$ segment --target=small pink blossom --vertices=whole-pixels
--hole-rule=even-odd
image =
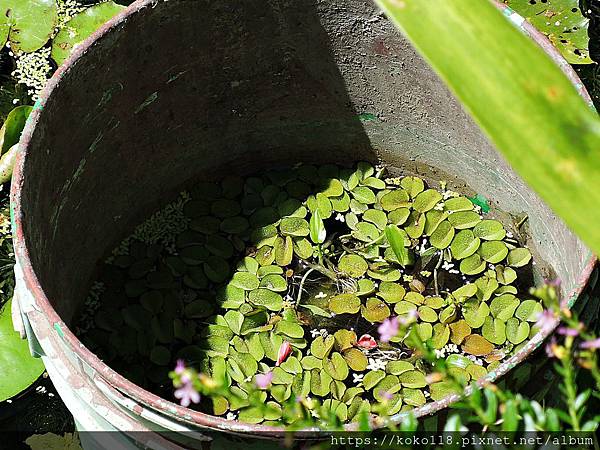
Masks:
[[[191,382],[185,382],[181,387],[177,389],[174,393],[175,398],[179,399],[181,406],[185,407],[189,406],[191,402],[197,404],[200,400],[200,395],[198,391],[194,388]]]
[[[418,318],[418,311],[415,309],[413,309],[408,311],[405,315],[398,317],[399,323],[400,325],[405,326],[410,324]]]
[[[386,319],[382,322],[378,328],[378,331],[380,335],[380,340],[383,342],[388,342],[399,333],[399,322],[398,317],[395,317],[391,319]]]
[[[179,375],[180,375],[184,372],[185,368],[185,364],[183,360],[182,359],[178,359],[176,363],[176,368],[175,366],[174,372]]]
[[[358,346],[367,349],[371,349],[377,347],[377,344],[375,340],[371,335],[367,334],[364,334],[358,339],[357,344]]]
[[[394,395],[390,392],[386,390],[386,391],[381,392],[381,396],[386,400],[388,401],[392,400],[393,396]]]
[[[599,349],[600,347],[600,337],[595,339],[582,342],[580,345],[581,348],[586,349]]]
[[[566,336],[570,336],[574,337],[579,335],[579,330],[577,329],[562,326],[557,329],[557,333]]]
[[[545,346],[545,351],[548,357],[551,358],[555,357],[554,350],[555,347],[557,343],[556,337],[552,336]]]
[[[274,372],[270,371],[263,374],[257,374],[255,377],[255,383],[257,387],[261,389],[265,389],[269,387],[272,381],[273,375],[273,373]]]
[[[557,318],[555,314],[552,310],[547,309],[538,314],[536,323],[535,325],[540,329],[542,333],[547,334],[553,330],[557,322]]]
[[[282,362],[284,362],[289,355],[292,351],[292,349],[291,345],[288,341],[284,341],[279,348],[277,361],[275,366],[279,366]]]

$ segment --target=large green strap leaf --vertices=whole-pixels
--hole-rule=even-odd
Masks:
[[[31,357],[27,341],[20,338],[19,334],[13,330],[11,315],[11,301],[8,301],[0,310],[0,402],[10,398],[16,395],[34,383],[44,370],[44,366],[40,358]]]
[[[375,0],[385,11],[438,73],[513,167],[565,221],[596,253],[600,253],[600,131],[600,119],[578,94],[576,90],[552,60],[530,39],[518,30],[489,1],[439,0]]]

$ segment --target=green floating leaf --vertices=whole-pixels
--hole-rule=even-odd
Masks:
[[[522,321],[537,322],[539,314],[543,312],[543,306],[538,302],[534,300],[528,299],[530,300],[524,300],[518,307],[515,312],[515,316]]]
[[[299,305],[300,307],[305,308],[311,311],[313,314],[324,317],[331,318],[332,316],[330,313],[319,307],[315,305],[311,305],[307,304],[308,305]]]
[[[323,361],[323,368],[334,380],[338,380],[343,381],[348,377],[349,373],[349,369],[348,365],[342,355],[337,352],[332,353],[330,358],[325,358]]]
[[[483,356],[491,353],[494,348],[492,343],[482,336],[475,334],[471,334],[464,339],[462,346],[463,351],[466,353],[477,356]]]
[[[450,247],[452,255],[455,259],[464,259],[474,254],[479,248],[481,242],[479,238],[475,237],[471,230],[463,230],[457,233],[452,242]]]
[[[499,222],[495,220],[482,220],[473,228],[473,232],[475,236],[480,238],[480,239],[492,241],[498,241],[502,240],[506,236],[506,232],[503,225]]]
[[[363,218],[365,221],[373,223],[379,230],[384,230],[388,222],[388,218],[385,212],[380,210],[374,209],[369,209],[363,214]]]
[[[333,335],[329,335],[325,338],[318,336],[316,337],[311,344],[310,348],[311,354],[320,359],[327,357],[333,348],[335,343],[335,339]]]
[[[424,213],[430,210],[432,210],[439,201],[442,200],[442,195],[437,191],[433,189],[427,189],[416,196],[413,203],[413,209],[419,212]]]
[[[461,196],[457,196],[459,197],[454,197],[450,198],[444,202],[445,209],[449,212],[467,211],[471,211],[473,208],[473,204],[467,197]]]
[[[257,306],[263,307],[269,310],[274,311],[280,311],[283,306],[283,300],[282,296],[268,289],[260,288],[251,291],[248,295],[248,300],[253,304]]]
[[[343,356],[346,361],[348,365],[353,371],[360,372],[365,371],[368,365],[368,359],[363,352],[356,348],[349,348],[343,352]]]
[[[467,324],[472,328],[478,328],[482,326],[486,318],[490,313],[490,309],[488,305],[484,302],[480,302],[476,299],[469,299],[463,304],[462,309],[462,314]]]
[[[442,220],[439,224],[431,234],[430,237],[430,242],[432,246],[438,249],[444,249],[448,247],[452,242],[455,236],[455,230],[451,223],[446,220]]]
[[[460,212],[454,212],[449,215],[447,220],[457,229],[465,229],[472,228],[478,224],[481,220],[480,215],[472,211],[462,211]]]
[[[509,251],[508,253],[507,260],[508,265],[515,267],[522,267],[529,263],[531,259],[531,254],[529,250],[525,248],[516,248]]]
[[[481,329],[481,332],[484,338],[490,342],[497,345],[502,345],[506,340],[506,327],[505,322],[500,319],[488,316],[485,321]]]
[[[365,305],[361,306],[361,313],[364,319],[372,323],[381,322],[390,316],[391,313],[389,308],[385,302],[373,297],[368,299]]]
[[[408,209],[407,206],[410,206],[411,204],[408,192],[402,189],[395,189],[384,195],[380,200],[380,204],[384,211],[393,211],[401,208]]]
[[[523,342],[528,338],[530,331],[530,325],[526,322],[522,322],[518,319],[513,317],[508,319],[506,323],[506,336],[509,341],[513,344],[517,345]]]
[[[368,269],[368,265],[364,258],[360,256],[352,254],[348,254],[342,256],[339,261],[338,266],[339,270],[345,273],[354,278],[358,278],[364,275]]]
[[[112,1],[108,1],[88,8],[74,16],[59,32],[52,41],[52,57],[57,64],[62,64],[73,51],[77,45],[81,43],[107,21],[124,9],[124,6],[116,4]]]
[[[235,272],[229,284],[230,286],[241,289],[247,291],[251,291],[258,288],[260,284],[258,277],[254,273],[248,272]]]
[[[422,179],[418,177],[407,176],[401,179],[401,184],[402,188],[406,190],[410,197],[414,199],[416,196],[424,190],[424,183]]]
[[[510,294],[505,294],[497,296],[493,299],[490,305],[491,315],[505,322],[512,317],[520,303],[519,299],[517,299],[514,295]]]
[[[285,217],[281,220],[280,227],[281,233],[285,235],[302,237],[310,235],[309,223],[305,219],[296,217]]]
[[[507,256],[509,252],[505,242],[492,240],[490,241],[486,241],[481,244],[479,251],[479,253],[484,260],[492,264],[495,264],[500,262]]]
[[[474,275],[478,274],[482,272],[486,269],[486,262],[478,255],[480,254],[475,253],[461,261],[459,268],[462,273],[466,275]]]
[[[329,307],[330,311],[336,314],[352,314],[357,313],[360,309],[360,299],[355,295],[345,293],[347,294],[339,294],[329,299]]]

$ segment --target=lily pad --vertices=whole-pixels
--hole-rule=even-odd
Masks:
[[[275,241],[274,245],[275,255],[275,259],[278,265],[283,266],[287,266],[291,264],[293,256],[293,242],[291,236],[285,236],[285,238],[279,236]]]
[[[380,199],[380,204],[384,211],[392,211],[396,210],[400,208],[406,208],[411,205],[408,192],[401,189],[396,189],[398,190],[393,190],[385,195]]]
[[[305,219],[297,217],[284,217],[281,221],[280,225],[280,229],[282,234],[288,236],[294,236],[301,237],[308,236],[310,232],[309,227],[309,223]]]
[[[462,346],[463,352],[477,356],[483,356],[491,353],[494,348],[493,344],[486,339],[482,336],[477,334],[471,334],[464,339]]]
[[[512,317],[506,321],[506,336],[509,342],[516,345],[521,343],[525,341],[528,337],[530,332],[530,326],[527,322],[523,322],[516,318]]]
[[[329,307],[330,311],[336,314],[352,314],[357,313],[360,309],[361,304],[360,300],[356,295],[350,294],[339,294],[329,299]]]
[[[460,261],[459,269],[462,273],[466,275],[474,275],[478,274],[482,272],[486,269],[486,263],[480,256],[476,253]]]
[[[367,301],[365,305],[361,306],[361,313],[364,319],[372,323],[381,322],[390,316],[391,312],[387,304],[380,300],[374,297],[370,297]]]
[[[513,316],[520,303],[518,298],[511,294],[504,294],[494,298],[490,305],[491,315],[505,322]]]
[[[358,278],[364,275],[368,269],[368,265],[364,258],[360,256],[352,254],[348,254],[341,257],[338,264],[338,268],[343,272],[354,278]]]
[[[423,373],[417,370],[411,370],[402,373],[398,377],[399,382],[403,387],[408,388],[416,389],[421,388],[427,386],[427,382]]]
[[[465,338],[471,334],[472,330],[468,323],[462,319],[449,325],[450,331],[450,339],[454,344],[459,345],[462,343]]]
[[[427,189],[417,195],[414,199],[413,206],[412,204],[413,209],[419,212],[424,213],[430,210],[432,210],[439,201],[442,200],[442,195],[437,191],[433,189]]]
[[[530,300],[524,300],[518,307],[515,312],[515,317],[522,321],[535,322],[538,320],[538,316],[543,312],[543,306],[538,302],[534,300],[528,299]]]
[[[431,235],[430,239],[431,245],[439,249],[444,249],[448,247],[452,242],[455,236],[455,230],[451,223],[447,220],[443,220],[436,228]]]
[[[401,185],[404,190],[410,195],[410,197],[414,199],[416,196],[424,190],[424,183],[422,179],[418,177],[406,176],[401,181]]]
[[[485,320],[484,324],[481,329],[481,332],[484,338],[490,342],[497,345],[502,345],[506,340],[506,327],[505,322],[497,318],[493,318],[489,315]]]
[[[505,243],[501,241],[493,240],[488,241],[484,241],[480,246],[479,253],[484,260],[492,264],[500,263],[508,254],[508,249]]]
[[[474,254],[478,249],[481,243],[479,238],[475,237],[471,230],[463,230],[456,234],[456,235],[452,241],[450,248],[454,258],[459,260],[464,259]]]
[[[349,373],[349,368],[347,363],[343,356],[337,352],[332,353],[330,358],[325,358],[323,361],[323,368],[334,380],[338,380],[343,381],[348,377]]]
[[[268,289],[263,288],[259,288],[249,292],[248,296],[248,300],[253,304],[257,306],[263,307],[269,310],[274,311],[281,311],[283,304],[283,300],[282,296]]]
[[[529,250],[525,248],[516,248],[509,251],[507,258],[507,262],[509,266],[516,267],[522,267],[526,265],[530,262],[531,258],[531,254]]]
[[[490,309],[488,305],[484,302],[480,302],[476,299],[469,299],[463,304],[462,309],[462,314],[467,324],[472,328],[478,328],[482,326],[485,320],[490,314]]]
[[[473,227],[473,232],[475,236],[483,240],[498,241],[504,239],[506,232],[502,224],[495,220],[483,220]]]

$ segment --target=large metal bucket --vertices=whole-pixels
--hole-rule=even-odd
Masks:
[[[69,327],[95,276],[98,261],[146,215],[195,180],[235,171],[246,172],[272,165],[289,165],[300,161],[345,162],[379,159],[406,172],[417,173],[431,180],[445,179],[456,189],[492,198],[494,206],[512,214],[528,213],[532,248],[536,256],[550,265],[562,282],[562,294],[574,299],[585,284],[594,263],[591,253],[508,166],[430,68],[374,6],[366,0],[249,0],[242,2],[191,0],[138,0],[81,46],[52,79],[30,119],[23,137],[12,189],[18,284],[14,322],[27,333],[33,352],[42,357],[53,381],[81,430],[143,431],[148,430],[198,431],[209,429],[273,436],[272,428],[229,421],[187,409],[149,393],[113,371],[80,343]],[[541,45],[587,97],[572,70],[544,38],[508,9],[505,14]],[[539,335],[491,375],[492,380],[508,371],[538,346],[544,336]],[[417,416],[434,413],[456,398],[452,397],[415,409]],[[144,433],[134,439],[167,446],[168,442],[153,433]],[[121,434],[109,434],[115,445],[134,445]],[[548,275],[539,264],[538,278]],[[185,437],[203,439],[202,433]]]

